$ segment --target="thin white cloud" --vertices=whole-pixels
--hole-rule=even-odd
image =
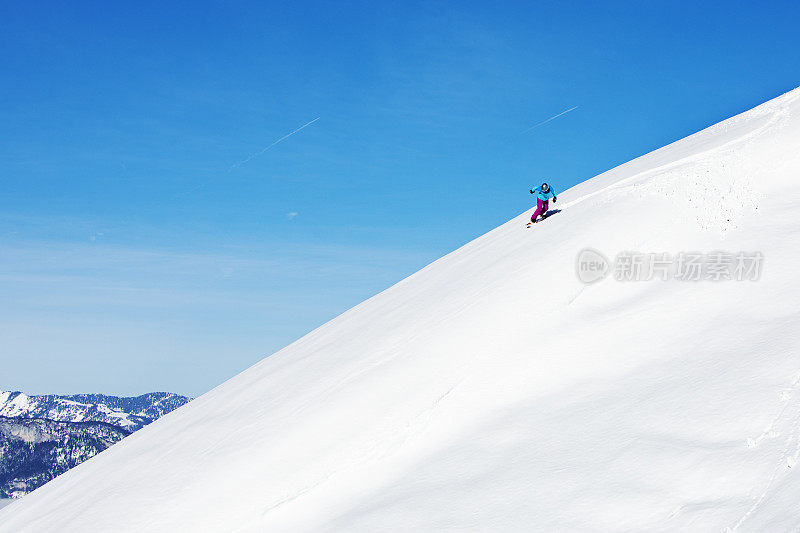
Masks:
[[[522,134],[526,133],[557,118],[570,112],[578,108],[580,106],[575,106],[568,109],[545,120],[533,125],[520,133]]]
[[[312,124],[322,117],[318,117],[305,124],[286,135],[276,140],[261,150],[252,154],[248,157],[240,162],[236,163],[230,167],[229,172],[234,169],[248,162],[258,156],[262,154],[274,146],[278,144],[289,137],[297,133],[308,126]]]
[[[394,247],[257,239],[185,247],[146,247],[89,242],[88,236],[99,234],[88,221],[71,220],[70,237],[59,240],[14,237],[0,233],[0,342],[2,363],[1,388],[40,391],[114,389],[178,390],[198,394],[326,321],[417,270],[439,255],[434,249],[404,246]],[[16,222],[24,234],[49,235],[61,217]],[[194,240],[161,226],[157,232],[184,246]],[[186,356],[193,360],[192,372],[186,372]],[[140,370],[158,365],[158,375]],[[98,372],[79,372],[74,369],[93,368]],[[156,241],[154,228],[146,241]],[[46,361],[49,372],[42,372],[42,361]],[[10,218],[0,212],[0,223]],[[127,234],[117,227],[113,235]]]
[[[290,220],[294,219],[299,214],[296,212],[288,212],[290,213],[286,213],[286,218]]]

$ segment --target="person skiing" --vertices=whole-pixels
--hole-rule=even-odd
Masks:
[[[531,218],[531,222],[527,223],[529,228],[532,223],[535,223],[541,214],[543,220],[549,208],[549,200],[552,196],[554,204],[557,200],[557,198],[555,193],[549,185],[549,184],[545,182],[539,187],[529,192],[537,196],[537,208],[534,212]]]

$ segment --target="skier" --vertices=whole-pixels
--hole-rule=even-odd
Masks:
[[[543,183],[540,187],[530,191],[531,194],[535,194],[537,197],[537,208],[531,218],[531,222],[527,223],[527,227],[530,227],[532,223],[535,223],[541,214],[543,220],[544,219],[549,208],[549,198],[553,198],[554,203],[558,200],[555,193],[547,183]]]

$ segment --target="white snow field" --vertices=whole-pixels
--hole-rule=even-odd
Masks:
[[[354,308],[187,405],[166,416],[0,512],[0,532],[99,531],[220,532],[481,530],[485,531],[787,531],[800,527],[800,92],[795,91],[596,177],[558,195],[559,213],[528,230],[524,213]],[[583,286],[576,277],[576,255],[589,246],[612,258],[619,252],[762,252],[763,268],[759,281],[603,281]]]

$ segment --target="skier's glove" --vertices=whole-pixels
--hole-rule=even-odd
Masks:
[[[557,197],[553,197],[553,202],[555,203],[557,201]]]
[[[529,191],[531,192],[529,193],[534,194],[534,191],[532,190]]]

